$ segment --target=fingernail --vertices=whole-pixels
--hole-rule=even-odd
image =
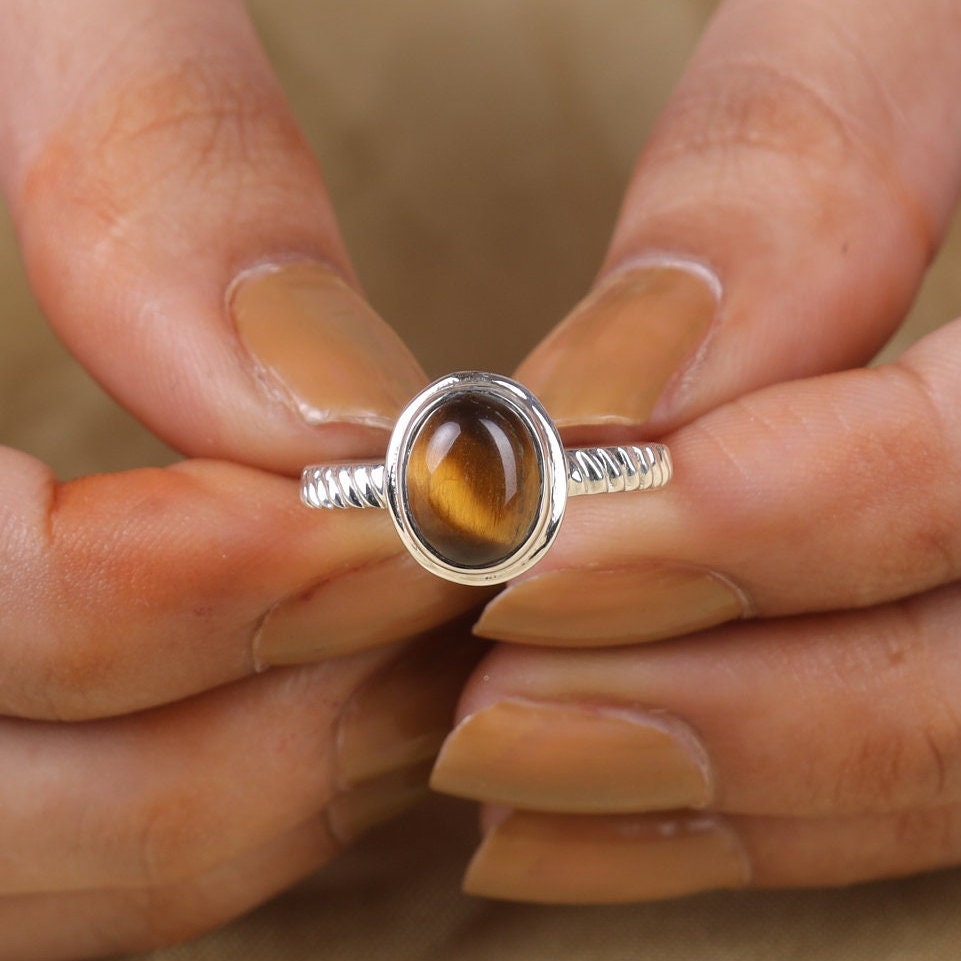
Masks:
[[[404,552],[344,573],[339,572],[312,587],[302,595],[279,604],[266,617],[254,641],[254,660],[261,667],[306,663],[346,655],[418,635],[434,625],[448,621],[477,604],[476,589],[453,584],[428,575]],[[377,598],[377,604],[369,603],[372,596]]]
[[[720,285],[712,273],[699,264],[677,261],[620,269],[589,294],[519,368],[517,377],[536,393],[559,426],[588,425],[638,425],[647,420],[671,378],[696,351],[717,313]],[[584,357],[590,357],[590,367],[585,367]]]
[[[743,593],[719,574],[673,563],[651,563],[615,569],[558,570],[532,576],[508,586],[487,605],[474,628],[474,633],[486,638],[523,643],[562,646],[604,646],[651,641],[693,632],[747,615],[749,605]]]
[[[749,881],[748,861],[742,846],[731,828],[715,816],[700,814],[664,816],[584,816],[514,812],[488,833],[468,867],[463,887],[467,893],[498,899],[559,904],[616,903],[663,899],[711,889],[744,887]]]
[[[427,796],[430,766],[429,762],[397,770],[369,780],[336,796],[328,805],[326,811],[328,826],[334,838],[344,844],[348,844],[375,827],[390,820],[411,808]]]
[[[376,674],[352,696],[341,711],[336,736],[335,786],[340,792],[389,773],[433,760],[452,724],[455,709],[463,684],[480,655],[481,648],[453,632],[448,638],[439,633],[429,640],[407,649],[402,656]]]
[[[555,812],[592,813],[634,812],[705,806],[711,793],[707,754],[689,727],[666,713],[647,712],[619,706],[565,703],[552,704],[520,699],[499,701],[466,717],[446,739],[431,776],[431,787],[437,791],[512,807]]]
[[[390,429],[403,406],[424,384],[424,374],[399,337],[337,273],[319,263],[295,262],[287,264],[256,268],[238,277],[228,293],[228,306],[241,340],[256,360],[265,383],[289,402],[310,425],[343,422]]]

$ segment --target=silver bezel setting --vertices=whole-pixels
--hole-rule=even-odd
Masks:
[[[508,378],[483,372],[468,371],[451,374],[432,383],[413,399],[401,414],[391,435],[385,462],[385,489],[387,505],[399,536],[417,562],[436,575],[467,585],[496,584],[517,576],[540,560],[555,539],[565,512],[568,493],[568,471],[564,448],[557,430],[543,406],[524,386]],[[530,434],[533,441],[542,482],[536,518],[524,542],[513,552],[493,565],[482,567],[467,567],[450,562],[434,550],[420,534],[410,512],[407,488],[407,466],[412,445],[425,421],[436,408],[460,394],[486,398],[504,405],[518,417]]]

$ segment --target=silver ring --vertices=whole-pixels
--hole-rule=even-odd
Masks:
[[[661,444],[565,449],[555,426],[538,399],[519,383],[502,376],[472,371],[451,374],[429,385],[408,404],[393,429],[384,462],[309,466],[302,471],[301,500],[311,509],[387,508],[403,544],[421,565],[438,576],[464,584],[479,585],[503,582],[525,571],[542,558],[557,536],[569,497],[586,494],[652,490],[666,486],[673,475],[669,449]]]

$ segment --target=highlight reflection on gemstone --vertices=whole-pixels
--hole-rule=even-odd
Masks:
[[[513,554],[528,538],[537,520],[542,488],[542,473],[533,436],[523,420],[506,404],[485,395],[458,394],[441,403],[428,415],[414,437],[407,462],[406,480],[409,511],[420,537],[445,561],[468,567],[491,566]]]

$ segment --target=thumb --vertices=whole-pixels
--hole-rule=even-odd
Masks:
[[[32,285],[53,326],[81,362],[117,399],[167,442],[190,455],[223,458],[294,474],[313,457],[371,456],[384,448],[384,432],[425,378],[411,354],[361,297],[341,242],[320,175],[240,3],[224,0],[197,4],[189,0],[96,0],[59,7],[55,17],[42,5],[16,1],[0,8],[0,178],[13,214]]]
[[[951,216],[961,169],[961,116],[955,107],[961,68],[955,45],[961,22],[957,6],[929,0],[908,6],[893,0],[827,5],[822,1],[727,0],[718,12],[639,161],[597,290],[526,359],[518,374],[539,395],[560,425],[615,429],[643,425],[653,434],[664,433],[741,394],[768,384],[859,364],[869,359],[903,317]]]

